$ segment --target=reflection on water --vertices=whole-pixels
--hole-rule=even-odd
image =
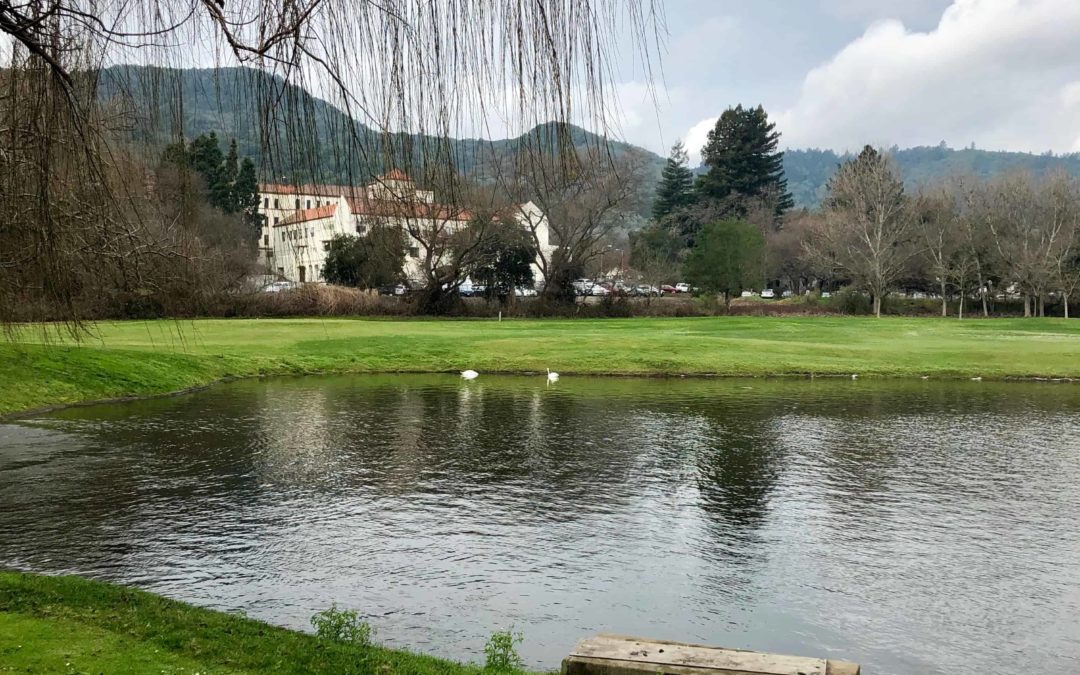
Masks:
[[[367,614],[384,642],[475,661],[487,634],[513,625],[527,636],[522,652],[532,666],[554,667],[578,638],[600,630],[861,661],[870,673],[1080,672],[1080,526],[1080,387],[1029,384],[565,379],[551,388],[540,378],[482,378],[469,384],[452,377],[392,376],[240,382],[185,397],[65,411],[0,427],[0,566],[81,574],[127,583],[216,608],[243,610],[272,622],[306,629],[308,616],[335,601]]]

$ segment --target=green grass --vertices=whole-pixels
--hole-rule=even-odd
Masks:
[[[367,648],[319,640],[315,636],[279,628],[236,615],[207,610],[132,589],[73,577],[50,577],[0,571],[0,672],[67,673],[153,673],[186,674],[295,673],[447,675],[478,675],[482,668],[375,646]]]
[[[306,373],[401,372],[451,372],[471,367],[482,372],[535,372],[550,368],[565,375],[608,374],[633,375],[827,375],[969,377],[1080,377],[1080,320],[1046,319],[965,320],[920,318],[808,317],[722,317],[681,319],[459,321],[327,319],[112,322],[95,325],[80,345],[53,332],[47,340],[39,327],[22,329],[0,349],[0,414],[81,401],[168,393],[230,377]]]

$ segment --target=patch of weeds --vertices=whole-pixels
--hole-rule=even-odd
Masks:
[[[319,639],[363,647],[371,646],[374,631],[370,624],[361,620],[359,615],[356,611],[338,609],[335,602],[330,608],[312,616],[310,621]]]
[[[485,660],[484,673],[517,673],[523,667],[524,663],[517,651],[516,646],[523,641],[523,635],[519,633],[515,634],[512,629],[505,631],[495,631],[484,646]]]

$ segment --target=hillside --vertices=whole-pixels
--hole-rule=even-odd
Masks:
[[[1080,176],[1080,154],[1059,155],[993,151],[974,149],[952,149],[942,145],[904,149],[892,148],[891,151],[909,187],[929,184],[952,175],[968,175],[980,178],[987,178],[1010,171],[1025,171],[1041,175],[1057,170],[1064,170],[1075,176]],[[786,150],[784,159],[785,173],[797,206],[816,207],[826,193],[827,183],[838,165],[850,157],[830,150],[809,149],[805,150]]]
[[[134,141],[156,147],[172,142],[180,135],[190,138],[209,132],[237,141],[239,154],[256,157],[267,178],[348,183],[382,173],[392,166],[409,166],[426,151],[449,152],[460,171],[482,177],[487,166],[495,159],[509,155],[530,139],[555,146],[559,127],[553,123],[540,125],[518,138],[496,140],[466,139],[441,140],[435,137],[409,134],[384,134],[358,122],[333,105],[271,75],[250,68],[178,69],[118,65],[100,72],[98,97],[126,113]],[[575,147],[606,145],[615,156],[629,152],[641,153],[658,176],[664,160],[656,154],[630,144],[609,139],[569,124],[566,137]],[[272,100],[276,103],[269,111],[263,102]],[[267,129],[265,146],[261,140],[261,129]]]
[[[531,137],[554,143],[556,125],[541,125],[517,138],[495,140],[457,139],[442,141],[432,137],[406,134],[384,135],[349,117],[337,107],[273,76],[249,68],[175,69],[117,65],[101,72],[99,90],[101,98],[127,113],[134,140],[159,148],[182,134],[188,138],[212,131],[225,138],[236,138],[241,155],[257,157],[265,175],[280,180],[319,180],[338,183],[355,182],[385,171],[390,164],[408,165],[432,147],[450,153],[459,170],[482,178],[492,160],[511,154]],[[959,172],[983,178],[1011,170],[1026,170],[1038,175],[1060,168],[1080,177],[1080,154],[1062,156],[952,148],[943,146],[891,149],[909,185],[916,187]],[[811,208],[820,204],[830,177],[846,156],[830,150],[798,149],[785,151],[785,173],[797,206]],[[569,126],[569,136],[575,147],[607,145],[614,154],[641,152],[657,177],[665,158],[631,144],[608,139],[578,127]],[[269,110],[259,102],[273,99],[277,103]],[[267,145],[261,145],[262,129],[267,129]]]

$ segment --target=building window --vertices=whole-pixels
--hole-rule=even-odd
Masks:
[[[268,197],[264,197],[263,201],[263,205],[264,209],[268,208],[269,206],[269,199]]]
[[[278,217],[274,217],[273,222],[274,226],[278,225],[280,218]]]
[[[300,209],[300,204],[301,200],[298,198],[296,199],[295,200],[295,209],[298,210]]]
[[[310,229],[308,235],[309,237],[313,237],[314,235],[314,229]]]
[[[366,228],[364,225],[358,224],[355,229],[358,235],[364,235],[366,232]]]
[[[284,276],[284,268],[282,267],[278,267],[277,269],[279,275]]]
[[[299,277],[299,281],[302,283],[306,282],[306,269],[303,265],[298,268]]]
[[[325,240],[321,243],[323,243],[323,250],[326,251],[330,251],[331,246],[331,242],[329,240]]]
[[[309,209],[311,208],[311,201],[310,199],[306,201],[306,208]]]
[[[264,246],[268,246],[269,244],[269,236],[268,234],[263,236]]]
[[[277,209],[279,208],[279,202],[278,198],[274,198],[273,203],[274,201],[274,208]]]
[[[414,258],[418,258],[419,256],[419,248],[417,247],[410,247],[409,250],[409,255]]]

